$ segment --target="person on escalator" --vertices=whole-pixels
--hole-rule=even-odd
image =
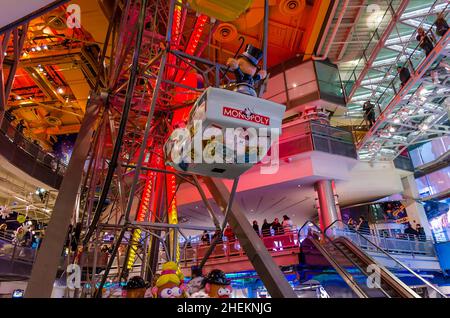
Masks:
[[[436,34],[442,37],[448,31],[449,27],[448,23],[447,22],[443,13],[442,12],[438,14],[437,13],[437,18],[435,22],[434,23],[436,26]]]
[[[405,67],[400,64],[397,67],[397,72],[398,72],[401,83],[401,87],[402,87],[407,83],[410,78],[410,73],[407,67]]]
[[[432,36],[427,35],[423,27],[419,27],[418,29],[418,33],[416,37],[416,40],[419,41],[419,45],[425,52],[426,56],[428,56],[430,54],[434,47]]]
[[[366,121],[369,125],[369,127],[372,127],[375,123],[375,108],[374,110],[375,105],[370,102],[370,99],[363,104],[364,117]]]

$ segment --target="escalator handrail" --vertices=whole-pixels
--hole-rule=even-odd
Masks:
[[[371,264],[375,264],[379,267],[380,271],[380,275],[383,280],[389,284],[392,289],[402,296],[406,296],[406,298],[421,298],[418,294],[411,289],[408,285],[403,282],[384,266],[373,259],[363,251],[355,244],[348,238],[344,236],[344,237],[335,238],[333,241],[339,242],[343,244],[362,260],[362,261],[368,265]]]
[[[368,296],[366,292],[354,281],[352,276],[340,265],[337,262],[333,261],[333,259],[326,250],[323,249],[320,245],[316,246],[326,259],[328,259],[331,264],[332,262],[332,266],[336,266],[335,268],[337,271],[341,276],[347,283],[349,286],[359,297],[364,298],[368,298]],[[311,221],[306,221],[298,231],[298,236],[300,239],[300,235],[302,230],[306,225],[311,224],[315,227],[322,233],[321,229],[313,222]],[[315,246],[318,242],[311,241]],[[299,245],[301,244],[299,239]]]
[[[359,237],[361,237],[369,243],[383,254],[409,272],[414,276],[420,280],[429,287],[431,288],[444,298],[447,298],[447,296],[425,279],[414,271],[409,267],[397,259],[392,256],[387,252],[360,233],[351,228],[345,223],[341,220],[335,220],[335,221],[325,228],[323,232],[326,233],[326,231],[330,229],[334,224],[338,223],[342,223],[346,228],[352,232],[356,233]]]
[[[301,227],[298,231],[298,236],[300,239],[302,229],[308,224],[312,224],[323,236],[327,240],[332,244],[334,248],[340,252],[345,258],[357,268],[358,268],[361,273],[367,277],[369,275],[353,260],[332,240],[327,236],[325,232],[320,229],[320,228],[315,222],[308,220]],[[366,297],[369,295],[361,288],[357,282],[353,280],[353,276],[348,273],[347,270],[337,263],[338,262],[333,261],[339,269],[346,277],[344,279],[353,284],[357,290],[357,292]],[[385,296],[390,297],[389,295],[383,288],[379,287],[379,289]],[[324,249],[322,253],[326,253],[330,258],[332,258],[326,250]]]

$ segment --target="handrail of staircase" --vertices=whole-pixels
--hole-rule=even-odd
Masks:
[[[412,64],[411,59],[415,53],[421,49],[420,47],[420,43],[418,43],[411,53],[411,54],[408,55],[407,60],[402,64],[402,68],[408,65],[408,63],[410,64],[414,71],[416,71],[415,70]],[[382,93],[381,93],[376,102],[377,105],[380,105],[380,101],[387,91],[391,85],[394,87],[394,83],[399,76],[399,74],[396,74],[389,83]],[[432,33],[433,24],[426,32],[425,34],[429,35],[431,31]],[[430,12],[432,10],[437,3],[437,0],[436,0],[430,8]],[[445,13],[449,5],[448,3],[445,8],[440,12],[445,14]],[[392,64],[386,73],[387,74],[389,74],[393,65]],[[421,26],[426,18],[419,23],[419,27]],[[413,33],[409,39],[413,38]],[[400,57],[400,55],[399,56],[397,60],[397,62]],[[398,91],[394,96],[399,93]],[[382,112],[378,115],[380,116]],[[404,53],[404,50],[401,52]],[[395,92],[395,87],[394,90]]]
[[[339,269],[342,273],[342,278],[350,285],[351,284],[355,289],[351,287],[353,291],[364,298],[368,297],[367,293],[365,292],[353,278],[353,276],[348,273],[344,268],[336,262],[334,262]],[[314,221],[308,220],[302,225],[298,231],[298,241],[300,246],[300,238],[301,232],[306,225],[311,224],[328,240],[329,240],[332,245],[344,255],[355,267],[360,269],[361,273],[365,272],[350,258],[327,236]],[[380,289],[387,297],[389,295],[382,289]],[[324,252],[328,254],[327,250]]]
[[[392,256],[383,249],[374,243],[363,235],[357,231],[351,228],[345,223],[341,220],[336,220],[333,222],[328,226],[324,229],[323,233],[326,237],[326,231],[330,229],[334,224],[338,223],[342,223],[350,232],[354,232],[355,233],[360,237],[361,237],[368,242],[374,247],[389,258],[412,274],[417,278],[420,280],[429,287],[431,288],[444,298],[447,298],[447,296],[429,282],[406,265]]]

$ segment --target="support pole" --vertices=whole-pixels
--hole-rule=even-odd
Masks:
[[[283,273],[273,259],[265,246],[247,219],[243,209],[238,202],[234,201],[229,213],[229,222],[231,226],[246,254],[270,294],[272,298],[298,298],[286,279]],[[230,199],[230,193],[222,180],[215,178],[204,178],[205,183],[213,197],[224,212]]]
[[[314,186],[317,193],[319,206],[319,213],[320,225],[323,230],[337,220],[341,220],[341,216],[339,211],[336,206],[332,182],[331,180],[321,180],[316,182]]]
[[[37,256],[25,294],[25,298],[50,298],[52,293],[53,287],[66,237],[71,218],[73,213],[76,200],[86,159],[92,140],[92,136],[98,113],[98,109],[97,105],[89,104],[76,141],[72,155],[63,180],[56,200],[51,218],[46,231],[46,235]]]

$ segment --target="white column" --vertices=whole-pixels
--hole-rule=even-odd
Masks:
[[[414,229],[416,224],[420,224],[424,229],[426,237],[431,237],[432,235],[429,223],[423,205],[417,201],[420,197],[415,179],[413,175],[402,178],[403,192],[406,202],[405,206],[407,213],[409,221]]]

